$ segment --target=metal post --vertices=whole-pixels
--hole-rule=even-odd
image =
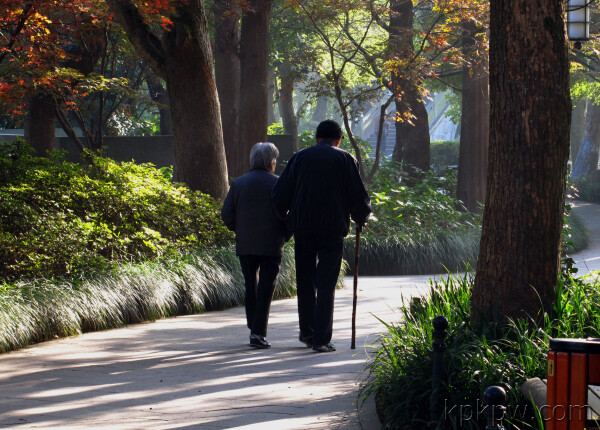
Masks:
[[[442,394],[442,383],[444,376],[444,363],[443,359],[447,346],[444,341],[447,335],[446,331],[449,325],[447,317],[442,316],[436,316],[433,320],[433,351],[432,374],[432,394],[430,406],[430,427],[434,429],[443,413]]]
[[[505,428],[502,424],[502,421],[506,412],[506,408],[504,404],[506,400],[506,392],[501,386],[489,386],[484,392],[484,401],[485,405],[484,413],[487,418],[487,425],[484,430],[505,430]]]

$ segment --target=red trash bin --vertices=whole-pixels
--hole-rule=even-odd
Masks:
[[[546,430],[590,430],[600,428],[600,339],[551,339],[547,362],[547,399],[544,412],[546,419]]]

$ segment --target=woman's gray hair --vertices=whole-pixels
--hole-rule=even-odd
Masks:
[[[279,155],[279,151],[276,146],[272,143],[268,142],[260,142],[255,144],[252,148],[250,152],[250,163],[251,169],[261,169],[270,170],[272,163],[277,160],[277,158]]]

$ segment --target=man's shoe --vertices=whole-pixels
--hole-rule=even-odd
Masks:
[[[312,336],[305,336],[299,335],[299,340],[300,342],[305,344],[309,348],[313,346],[312,343]]]
[[[262,336],[261,336],[254,334],[250,334],[249,346],[257,348],[266,349],[271,347],[271,344]]]
[[[331,343],[327,343],[329,344],[321,345],[317,346],[315,345],[312,347],[313,351],[318,352],[331,352],[336,351],[336,350],[335,346]]]

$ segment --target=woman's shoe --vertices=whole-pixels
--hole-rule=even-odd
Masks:
[[[323,345],[318,345],[320,346],[315,345],[312,347],[313,351],[318,352],[331,352],[336,351],[336,350],[335,346],[331,343],[330,343]]]
[[[304,344],[308,347],[312,347],[312,336],[305,336],[299,335],[299,341]]]

